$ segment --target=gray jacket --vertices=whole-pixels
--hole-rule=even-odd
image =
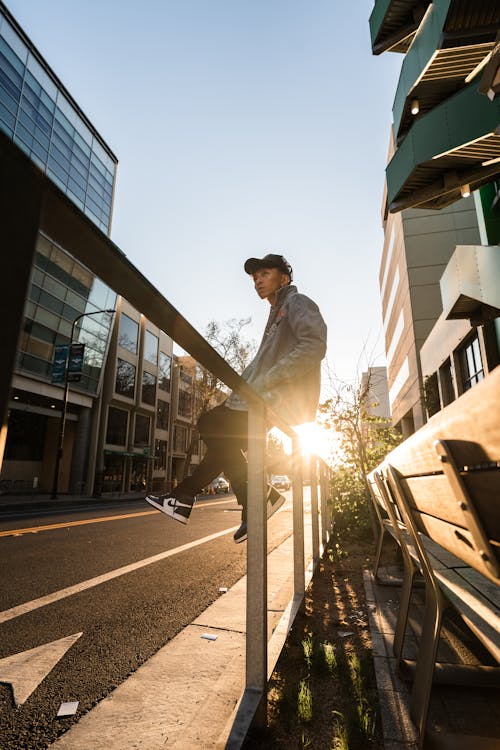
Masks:
[[[320,394],[320,364],[326,352],[327,329],[318,307],[310,298],[298,292],[296,286],[290,285],[278,289],[276,303],[272,306],[261,344],[254,359],[241,375],[272,407],[288,424],[295,425],[315,420]],[[247,404],[233,392],[226,403],[229,408],[246,410]]]

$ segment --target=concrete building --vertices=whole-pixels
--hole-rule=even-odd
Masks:
[[[421,348],[442,312],[440,281],[443,272],[454,251],[457,244],[477,244],[480,240],[479,224],[473,197],[462,199],[437,212],[431,209],[410,208],[394,214],[389,214],[385,192],[383,210],[384,242],[379,275],[388,375],[390,411],[394,423],[406,437],[424,424],[426,417],[426,411],[420,355]]]
[[[380,276],[392,417],[405,436],[417,429],[428,416],[479,380],[498,364],[500,297],[499,247],[500,225],[498,178],[500,171],[500,101],[495,92],[495,70],[488,70],[488,82],[485,86],[480,79],[494,49],[500,21],[500,5],[494,0],[472,5],[454,0],[437,0],[423,3],[416,0],[376,0],[370,19],[373,53],[391,51],[404,55],[393,107],[391,146],[387,168],[383,216],[385,237]]]
[[[361,382],[361,392],[365,394],[364,399],[365,406],[367,413],[371,416],[387,420],[391,419],[387,373],[387,367],[369,367],[367,371],[362,373]]]

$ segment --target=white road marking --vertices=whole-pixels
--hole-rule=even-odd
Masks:
[[[69,649],[81,636],[81,632],[60,639],[5,658],[0,660],[0,682],[11,684],[13,692],[14,700],[16,706],[22,705],[45,677],[54,667]]]
[[[239,527],[235,526],[230,528],[193,541],[150,557],[108,572],[101,575],[47,595],[11,608],[0,613],[0,624],[67,597],[81,592],[156,562],[183,552],[233,532]]]

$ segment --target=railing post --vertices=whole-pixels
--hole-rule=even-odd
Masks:
[[[267,540],[267,512],[265,498],[265,489],[266,485],[265,466],[266,426],[264,405],[250,405],[248,421],[248,498],[247,521],[248,526],[247,559],[246,689],[247,691],[261,693],[262,697],[253,722],[258,727],[265,727],[267,722]]]
[[[302,597],[305,591],[304,550],[304,522],[303,499],[303,484],[302,455],[300,439],[297,436],[292,438],[292,477],[293,499],[293,521],[294,555],[294,595]]]
[[[320,539],[318,509],[318,475],[317,468],[318,460],[315,455],[310,455],[310,488],[311,510],[313,564],[315,567],[319,560],[319,549]]]
[[[329,517],[327,501],[327,497],[325,477],[325,469],[323,461],[321,460],[319,470],[320,501],[321,512],[322,540],[323,545],[327,544],[329,532]]]
[[[321,490],[322,498],[324,498],[325,510],[325,531],[328,536],[331,534],[333,521],[331,504],[328,503],[329,497],[329,479],[326,465],[322,463],[321,472]]]

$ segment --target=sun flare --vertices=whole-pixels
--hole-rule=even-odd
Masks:
[[[331,438],[330,431],[326,430],[315,422],[310,422],[294,427],[299,436],[303,456],[307,457],[315,454],[327,462],[331,454]]]

